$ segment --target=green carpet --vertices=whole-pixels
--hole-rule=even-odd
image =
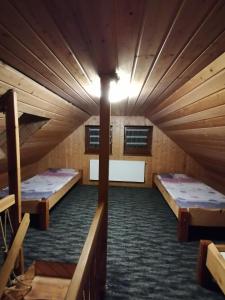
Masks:
[[[173,214],[157,190],[153,189],[111,188],[109,194],[109,223],[108,246],[108,257],[107,300],[120,299],[140,300],[145,299],[173,300],[177,299],[204,300],[208,299],[215,300],[225,299],[222,294],[207,290],[199,286],[196,282],[196,266],[198,247],[198,242],[178,243],[176,236],[176,228],[177,222]],[[49,230],[45,232],[30,228],[25,241],[25,251],[26,263],[30,264],[32,260],[39,259],[56,260],[70,262],[77,261],[95,211],[97,199],[97,188],[88,186],[77,186],[68,193],[51,212],[51,222]]]

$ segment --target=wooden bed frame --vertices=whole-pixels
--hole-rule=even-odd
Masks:
[[[214,279],[224,294],[225,296],[225,260],[220,253],[221,252],[225,252],[225,244],[216,245],[212,242],[207,240],[201,240],[200,243],[198,261],[198,271],[197,278],[200,285],[207,288],[211,287],[213,283],[211,278],[215,278]]]
[[[154,176],[154,183],[162,194],[170,207],[174,213],[178,220],[178,226],[177,235],[179,241],[188,241],[189,233],[189,227],[192,226],[216,227],[225,227],[225,209],[218,209],[196,208],[181,208],[178,206],[173,198],[162,184],[158,178],[156,173]]]
[[[49,198],[41,200],[28,200],[22,201],[22,213],[27,213],[34,214],[38,215],[39,227],[39,228],[43,230],[47,230],[49,225],[49,212],[52,207],[73,187],[76,183],[82,180],[82,170],[79,170],[79,174],[77,174],[59,190],[50,196]]]

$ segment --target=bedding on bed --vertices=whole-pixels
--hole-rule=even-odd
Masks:
[[[55,169],[51,168],[42,173],[28,179],[22,182],[21,185],[22,200],[39,200],[46,199],[60,189],[76,175],[79,173],[74,169],[69,169],[61,168]],[[2,198],[8,194],[8,187],[0,190],[0,197]]]
[[[169,173],[165,174],[156,175],[162,184],[175,201],[178,206],[182,208],[191,208],[196,207],[203,208],[220,209],[225,208],[225,195],[219,192],[205,184],[199,181],[184,174],[178,174]]]

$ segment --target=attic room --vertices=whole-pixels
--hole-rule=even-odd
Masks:
[[[175,299],[217,300],[224,299],[225,291],[225,57],[225,0],[38,0],[1,0],[0,5],[0,230],[0,299],[114,300]]]

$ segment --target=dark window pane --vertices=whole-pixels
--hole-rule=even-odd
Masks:
[[[124,154],[135,155],[151,155],[152,134],[153,127],[151,126],[125,126],[124,131]]]
[[[99,154],[100,138],[100,126],[96,125],[89,125],[85,126],[85,153],[88,154]],[[112,152],[112,127],[111,125],[110,132],[110,146],[111,144],[110,151],[110,155]]]

